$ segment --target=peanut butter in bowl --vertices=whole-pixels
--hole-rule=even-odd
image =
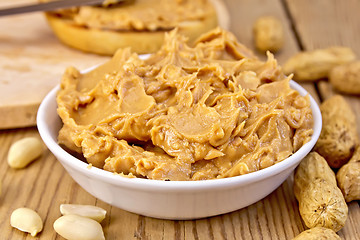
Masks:
[[[80,155],[90,164],[98,168],[132,177],[162,180],[202,180],[232,177],[257,171],[273,165],[289,157],[310,140],[313,133],[313,119],[309,96],[302,96],[289,86],[290,77],[284,75],[273,56],[269,53],[267,62],[261,61],[248,49],[237,41],[230,32],[218,28],[201,36],[193,47],[188,45],[185,38],[175,30],[166,35],[165,41],[161,49],[144,59],[129,49],[119,49],[110,61],[86,73],[82,73],[74,68],[67,68],[61,82],[61,88],[57,95],[58,112],[63,124],[58,136],[58,142],[69,151]]]

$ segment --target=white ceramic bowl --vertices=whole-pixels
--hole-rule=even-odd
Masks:
[[[226,213],[243,208],[262,199],[273,191],[284,182],[300,162],[312,149],[320,134],[322,123],[320,110],[313,98],[310,97],[314,121],[314,133],[311,140],[302,147],[293,155],[279,163],[265,169],[244,175],[222,179],[195,181],[164,181],[135,178],[128,178],[94,167],[88,169],[88,164],[76,158],[68,153],[57,144],[57,136],[62,123],[56,112],[57,105],[56,100],[56,94],[59,89],[59,85],[51,91],[44,99],[38,111],[37,120],[38,129],[43,141],[76,182],[88,192],[97,198],[107,203],[128,211],[147,216],[166,219],[193,219],[207,217]],[[289,85],[303,96],[308,92],[292,80]]]

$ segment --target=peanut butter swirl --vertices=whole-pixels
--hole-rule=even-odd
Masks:
[[[250,173],[270,166],[283,160],[291,155],[310,139],[313,132],[313,119],[308,95],[304,97],[288,86],[290,78],[284,75],[273,56],[269,53],[267,62],[260,61],[230,33],[218,28],[200,37],[193,48],[188,46],[184,37],[177,34],[176,29],[167,35],[163,47],[157,52],[144,59],[127,49],[120,49],[110,61],[83,75],[74,68],[67,68],[61,82],[61,89],[57,94],[58,112],[64,124],[59,133],[58,140],[65,148],[80,155],[92,165],[109,171],[143,178],[165,180],[199,180],[230,177]]]

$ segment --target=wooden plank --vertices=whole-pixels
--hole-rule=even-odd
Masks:
[[[352,0],[343,1],[339,0],[319,0],[315,1],[307,0],[286,0],[286,4],[290,11],[294,21],[294,26],[297,32],[302,45],[305,50],[311,50],[319,48],[323,48],[335,45],[340,45],[352,48],[359,58],[360,54],[360,19],[359,17],[360,1]],[[344,228],[338,234],[344,239],[355,239],[355,236],[360,236],[359,232],[360,220],[360,210],[358,200],[349,204],[349,217]],[[357,124],[358,132],[360,135],[360,98],[357,96],[344,95],[343,95],[351,106],[355,113],[357,118]],[[322,99],[326,99],[334,95],[339,93],[333,90],[330,84],[326,81],[322,81],[318,83],[320,95]]]
[[[360,55],[360,49],[359,45],[360,37],[360,20],[359,16],[360,2],[356,0],[319,0],[315,1],[307,0],[285,0],[293,17],[296,29],[298,32],[304,47],[309,50],[337,45],[347,46],[352,48],[359,57]]]

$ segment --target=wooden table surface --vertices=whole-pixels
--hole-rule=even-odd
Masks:
[[[49,151],[45,151],[42,157],[25,169],[15,170],[9,167],[6,160],[9,147],[15,141],[28,136],[38,136],[37,128],[29,128],[0,131],[0,179],[2,183],[2,193],[0,197],[0,239],[35,239],[29,235],[12,228],[9,223],[10,216],[13,210],[20,207],[28,207],[38,211],[44,222],[44,230],[35,238],[40,239],[63,239],[53,231],[53,222],[60,216],[59,205],[65,203],[91,204],[103,207],[108,213],[106,218],[102,223],[106,239],[142,239],[146,240],[169,239],[181,239],[198,240],[213,239],[291,239],[306,228],[299,215],[298,206],[292,191],[292,177],[288,178],[278,189],[262,200],[246,208],[223,215],[204,219],[189,221],[174,221],[154,219],[137,215],[109,205],[93,197],[82,189],[78,184],[74,182],[61,165]],[[282,51],[275,55],[280,64],[295,53],[301,50],[309,50],[336,45],[350,46],[360,57],[360,0],[225,0],[231,16],[231,29],[241,42],[253,49],[252,34],[251,35],[252,24],[257,17],[264,15],[275,15],[283,21],[286,33],[286,44]],[[360,213],[359,202],[349,203],[349,216],[344,228],[338,232],[342,239],[360,240]],[[315,84],[301,84],[320,102],[335,93],[326,81],[322,81]],[[360,96],[346,96],[357,116],[357,122],[360,130]],[[45,23],[43,30],[51,36],[51,31]],[[96,56],[89,55],[90,60]],[[0,25],[0,34],[3,29]],[[30,44],[36,45],[36,41]]]

